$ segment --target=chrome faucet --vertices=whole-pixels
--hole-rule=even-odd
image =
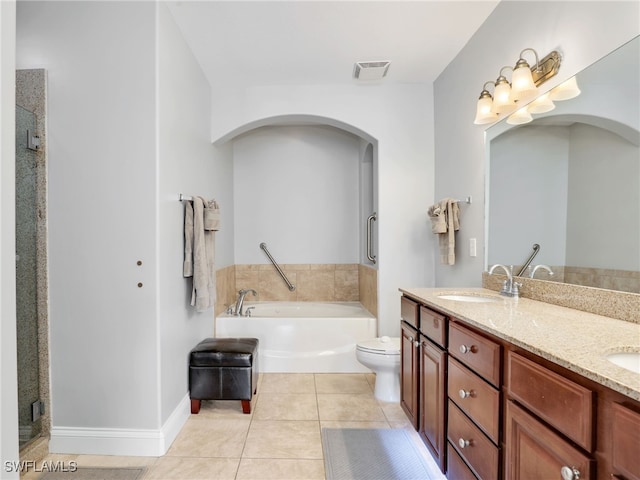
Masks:
[[[540,264],[535,266],[532,270],[530,274],[530,278],[534,279],[535,274],[538,269],[543,269],[547,271],[549,276],[553,276],[555,274],[554,273],[550,267],[546,265]]]
[[[502,288],[500,292],[500,295],[517,298],[519,297],[519,288],[523,285],[514,281],[513,276],[513,265],[508,268],[501,264],[496,264],[491,267],[488,273],[492,275],[496,268],[502,268],[505,272],[507,276],[507,280],[504,281]]]
[[[245,296],[249,293],[253,293],[253,296],[257,296],[257,292],[255,290],[251,289],[241,289],[243,290],[239,290],[238,295],[239,293],[236,303],[234,315],[237,316],[243,316],[243,308],[244,300]]]

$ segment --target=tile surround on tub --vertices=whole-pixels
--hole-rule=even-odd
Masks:
[[[292,293],[271,264],[247,264],[228,266],[216,271],[216,287],[217,297],[215,311],[216,315],[224,312],[228,306],[235,303],[238,290],[251,288],[259,292],[257,297],[248,296],[249,301],[309,301],[332,302],[359,301],[373,314],[377,316],[377,270],[357,264],[296,264],[280,265],[287,278],[297,287]]]

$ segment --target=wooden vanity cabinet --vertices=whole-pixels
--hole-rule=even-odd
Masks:
[[[446,429],[447,407],[446,399],[447,371],[447,317],[421,305],[420,310],[420,361],[419,400],[419,424],[418,431],[422,439],[443,472],[446,472]]]
[[[500,478],[501,406],[501,345],[457,322],[449,322],[448,396],[450,405],[447,426],[448,442],[479,480],[494,480]]]
[[[401,381],[400,404],[413,426],[417,430],[419,426],[419,368],[420,358],[418,348],[420,344],[418,329],[419,325],[419,307],[418,303],[404,296],[401,299]]]

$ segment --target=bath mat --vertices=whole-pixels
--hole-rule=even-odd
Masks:
[[[402,429],[344,429],[322,428],[322,440],[324,455],[325,471],[327,480],[424,480],[432,478],[432,471],[423,455],[414,444],[407,432]]]
[[[38,480],[141,480],[146,468],[142,467],[128,468],[111,468],[93,467],[91,468],[79,467],[74,471],[70,471],[64,472],[60,471],[56,472],[47,472],[38,478]]]

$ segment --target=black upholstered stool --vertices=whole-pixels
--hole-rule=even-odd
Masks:
[[[257,388],[258,372],[258,338],[206,338],[190,351],[189,368],[189,384],[192,415],[200,412],[201,400],[241,400],[244,414],[250,413],[250,402]]]

